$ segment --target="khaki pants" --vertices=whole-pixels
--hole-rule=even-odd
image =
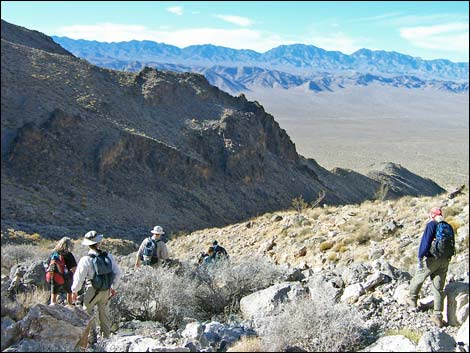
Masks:
[[[449,263],[449,260],[445,259],[439,259],[431,257],[432,258],[424,258],[422,269],[418,269],[410,284],[410,295],[411,299],[416,301],[420,290],[425,280],[429,275],[432,282],[432,291],[434,298],[434,314],[438,315],[442,315],[444,296],[443,290]]]
[[[104,338],[108,338],[110,336],[111,322],[109,312],[108,302],[110,293],[110,291],[106,290],[96,293],[95,289],[91,286],[89,286],[86,291],[84,297],[84,305],[88,314],[93,316],[94,307],[97,307],[100,324],[100,328]],[[96,325],[94,317],[93,319],[92,330],[96,330]]]

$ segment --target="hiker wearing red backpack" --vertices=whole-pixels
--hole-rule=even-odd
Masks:
[[[90,231],[84,235],[86,236],[81,245],[89,246],[88,254],[82,257],[79,262],[72,286],[72,290],[75,300],[81,287],[85,282],[85,290],[83,303],[89,315],[93,315],[94,308],[97,307],[99,316],[101,334],[106,338],[110,337],[111,327],[111,322],[108,305],[109,298],[116,294],[115,289],[121,276],[121,272],[112,255],[100,249],[98,244],[103,240],[103,235],[99,234],[95,231]],[[96,326],[94,319],[90,333],[89,342],[96,343],[95,326]]]
[[[454,231],[451,225],[444,221],[442,210],[437,207],[433,207],[429,213],[430,220],[427,224],[422,237],[418,253],[418,262],[416,274],[411,281],[408,303],[412,308],[417,308],[417,302],[419,291],[428,276],[432,281],[432,290],[434,298],[434,310],[430,320],[440,327],[445,326],[442,315],[444,295],[443,290],[445,284],[447,271],[451,258],[455,253],[455,246]]]
[[[46,272],[46,280],[51,286],[51,300],[50,304],[53,305],[57,303],[57,298],[58,294],[65,291],[67,294],[67,304],[72,305],[72,293],[71,288],[73,280],[73,276],[77,267],[76,259],[72,253],[73,249],[73,243],[69,237],[63,237],[56,245],[48,259],[48,262]]]

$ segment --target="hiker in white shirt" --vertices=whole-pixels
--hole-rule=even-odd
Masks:
[[[78,292],[86,280],[86,286],[83,303],[88,314],[92,315],[95,305],[98,310],[101,333],[106,338],[110,336],[111,323],[108,306],[109,298],[115,295],[115,289],[121,277],[121,272],[111,254],[108,254],[98,248],[98,244],[102,241],[103,235],[99,234],[95,231],[91,231],[85,234],[85,238],[82,243],[90,248],[87,255],[81,258],[78,264],[71,289],[73,294],[74,300],[76,300]],[[105,281],[109,284],[100,290],[95,289],[91,282],[95,275],[94,258],[100,255],[105,255],[104,259],[110,269],[109,274],[105,276]],[[93,321],[91,341],[95,340],[94,333],[96,324]],[[111,286],[108,289],[110,282]]]

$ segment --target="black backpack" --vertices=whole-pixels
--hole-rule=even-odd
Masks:
[[[151,265],[155,264],[158,260],[157,247],[158,242],[162,240],[158,239],[160,240],[155,240],[151,237],[149,237],[142,251],[141,259],[143,264],[146,265]]]
[[[107,253],[105,252],[101,252],[97,255],[89,254],[93,261],[93,265],[95,272],[93,279],[91,281],[93,287],[97,292],[106,290],[110,289],[113,282],[114,277],[114,273],[112,267],[112,262]]]
[[[437,225],[435,238],[431,245],[430,252],[434,257],[439,258],[443,258],[450,259],[455,253],[455,245],[454,232],[452,226],[444,221],[440,221]]]

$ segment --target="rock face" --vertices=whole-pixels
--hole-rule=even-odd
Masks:
[[[22,339],[17,343],[18,351],[72,351],[78,348],[86,339],[91,322],[90,317],[85,311],[77,308],[69,308],[59,305],[51,306],[40,304],[32,307],[26,317],[18,323],[18,329],[21,335],[17,338]]]
[[[348,170],[326,171],[314,161],[299,156],[289,136],[257,102],[248,102],[243,95],[234,97],[210,85],[202,75],[185,73],[179,74],[144,68],[139,74],[119,72],[98,68],[74,57],[51,42],[50,37],[2,22],[2,103],[1,138],[2,226],[13,226],[51,236],[68,232],[78,236],[91,227],[123,237],[139,238],[157,222],[169,232],[218,226],[248,218],[256,214],[290,206],[293,198],[302,195],[307,202],[315,199],[322,189],[327,192],[323,203],[334,204],[354,203],[375,197],[381,182]],[[405,177],[414,176],[413,189],[394,188],[394,196],[419,193],[429,195],[444,192],[439,186],[426,184],[421,188],[418,177],[408,172]]]

